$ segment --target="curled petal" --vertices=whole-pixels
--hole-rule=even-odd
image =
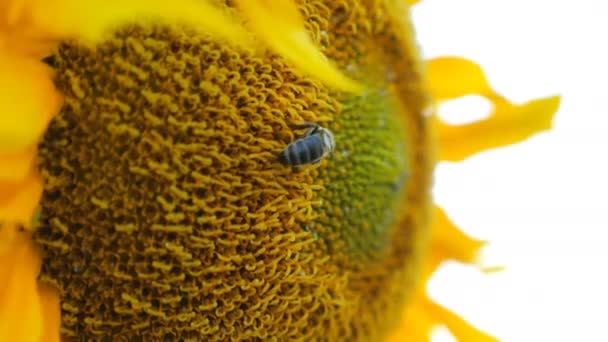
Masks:
[[[454,57],[442,57],[428,61],[428,80],[429,88],[436,100],[440,101],[453,99],[467,95],[479,95],[485,97],[494,104],[494,110],[487,119],[463,125],[448,125],[436,118],[436,123],[439,134],[439,159],[449,161],[460,161],[480,151],[516,143],[524,140],[541,131],[550,129],[554,114],[558,110],[560,102],[560,96],[555,96],[534,100],[522,105],[515,105],[497,93],[491,88],[481,67],[475,63],[462,58]]]
[[[147,21],[168,24],[184,24],[215,37],[221,38],[236,44],[242,44],[248,42],[248,36],[238,21],[227,13],[212,5],[212,1],[204,0],[175,0],[170,2],[158,0],[131,0],[127,1],[109,0],[104,1],[98,0],[81,1],[75,0],[53,0],[51,1],[40,1],[32,10],[34,21],[45,32],[53,37],[77,39],[85,43],[95,43],[120,26],[129,23]],[[54,13],[50,17],[47,13]]]
[[[439,159],[449,161],[460,161],[480,151],[512,144],[522,141],[541,131],[550,129],[554,115],[560,105],[560,97],[554,96],[528,102],[522,105],[514,105],[507,101],[495,101],[494,111],[488,119],[464,125],[449,125],[438,121],[438,129],[440,142]]]
[[[277,53],[292,63],[301,70],[319,79],[329,85],[345,91],[356,92],[362,91],[360,85],[345,76],[334,66],[328,60],[313,43],[305,29],[303,21],[293,1],[249,0],[237,0],[243,15],[250,21],[251,28]]]
[[[456,57],[441,57],[427,61],[427,78],[430,90],[436,100],[448,100],[467,95],[474,94],[492,97],[494,93],[489,85],[482,68],[477,64],[464,58]]]

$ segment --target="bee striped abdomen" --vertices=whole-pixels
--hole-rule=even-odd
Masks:
[[[320,160],[323,155],[322,139],[317,135],[311,135],[295,141],[288,145],[286,149],[279,155],[279,160],[282,164],[294,166],[309,164]]]

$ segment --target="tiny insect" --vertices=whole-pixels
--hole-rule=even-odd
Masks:
[[[335,141],[332,132],[315,123],[306,122],[299,124],[292,124],[289,126],[295,129],[309,128],[302,138],[296,140],[288,145],[279,155],[278,159],[282,164],[290,166],[298,166],[317,163],[329,154],[333,152],[335,147]]]

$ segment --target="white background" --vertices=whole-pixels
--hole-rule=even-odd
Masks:
[[[523,0],[425,0],[413,8],[414,21],[424,56],[428,58],[445,55],[464,56],[482,64],[493,88],[513,101],[524,102],[539,97],[562,94],[562,104],[554,122],[554,129],[519,144],[479,154],[459,163],[443,163],[438,166],[434,191],[436,202],[444,208],[452,220],[470,235],[493,242],[483,253],[487,265],[507,265],[507,271],[486,276],[473,267],[452,263],[440,269],[428,286],[432,298],[452,309],[477,326],[492,333],[503,341],[608,341],[608,173],[608,10],[603,9],[603,1]],[[463,121],[483,116],[487,110],[480,101],[465,101],[441,108],[442,114],[453,121],[460,116]],[[434,336],[434,341],[451,341],[451,336],[441,328]]]

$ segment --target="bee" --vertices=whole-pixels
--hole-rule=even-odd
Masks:
[[[292,129],[301,129],[308,128],[307,132],[300,138],[291,143],[279,154],[278,159],[283,165],[292,166],[298,166],[317,163],[329,154],[333,152],[335,147],[335,142],[333,134],[330,130],[326,129],[315,123],[306,122],[299,124],[289,124]]]

